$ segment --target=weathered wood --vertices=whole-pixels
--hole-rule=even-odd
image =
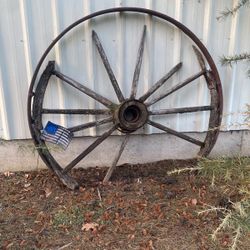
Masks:
[[[201,69],[204,70],[206,70],[206,65],[205,60],[202,55],[201,53],[196,46],[192,45],[192,47],[194,51],[199,64]],[[208,70],[207,71],[204,75],[208,88],[210,89],[213,85],[211,82],[211,78],[210,80],[207,74]]]
[[[153,85],[144,95],[139,98],[139,100],[143,102],[150,96],[159,88],[175,73],[181,68],[182,64],[182,62],[179,63],[175,66],[165,75],[158,81],[154,84]]]
[[[146,106],[150,106],[155,103],[166,97],[171,94],[193,81],[206,73],[206,70],[203,70],[194,75],[188,78],[182,82],[178,84],[172,88],[168,91],[166,92],[168,93],[163,94],[156,98],[146,103]]]
[[[146,25],[144,25],[144,27],[141,39],[137,57],[135,69],[132,83],[131,92],[130,98],[132,99],[136,97],[137,90],[139,78],[140,72],[142,61],[143,54],[145,41],[146,33]]]
[[[194,112],[205,111],[209,111],[213,109],[212,106],[208,105],[209,106],[203,106],[189,107],[175,108],[169,109],[155,110],[149,111],[149,115],[161,115],[170,114],[185,113]]]
[[[42,74],[37,85],[36,91],[34,96],[33,105],[33,111],[32,109],[33,114],[33,118],[35,127],[40,130],[43,129],[42,120],[42,114],[41,116],[45,92],[50,78],[54,70],[55,66],[55,62],[53,61],[49,61],[48,64]]]
[[[206,69],[206,65],[205,60],[203,56],[197,47],[193,45],[194,46],[192,46],[199,64],[201,69],[207,71],[204,75],[207,85],[207,86],[210,91],[211,100],[211,104],[210,104],[213,108],[213,109],[210,114],[209,124],[208,127],[208,131],[205,139],[206,143],[200,150],[198,154],[198,157],[205,156],[210,152],[214,145],[219,132],[220,126],[220,121],[221,117],[218,117],[220,103],[219,102],[219,98],[218,93],[216,89],[216,85],[217,85],[211,71],[207,70]]]
[[[105,52],[98,36],[97,34],[93,29],[92,33],[92,37],[94,41],[100,55],[107,72],[114,89],[116,93],[117,97],[120,102],[123,102],[125,99],[121,91],[115,76],[109,62]]]
[[[64,174],[68,172],[78,163],[91,152],[100,144],[117,129],[118,125],[117,124],[113,126],[112,127],[112,128],[103,134],[99,137],[89,146],[77,157],[64,168],[63,173]]]
[[[199,51],[197,47],[196,49],[196,46],[192,45],[192,47],[194,51],[196,56],[201,69],[203,70],[207,68],[206,67],[205,61],[202,55]]]
[[[89,128],[97,126],[108,123],[113,121],[113,117],[109,117],[109,118],[104,119],[91,122],[83,124],[68,128],[71,132],[75,132],[83,130]]]
[[[150,120],[148,120],[148,124],[159,129],[164,131],[170,134],[175,135],[175,136],[180,138],[197,145],[200,146],[204,146],[204,143],[191,137],[184,134],[185,133],[178,132],[163,125],[152,121]]]
[[[101,103],[105,106],[109,108],[110,108],[116,105],[116,104],[104,97],[99,94],[98,94],[90,89],[83,85],[71,78],[55,70],[54,70],[53,74],[57,76],[57,77],[70,85],[75,88],[82,92],[91,97],[97,101]]]
[[[216,83],[214,78],[212,74],[208,72],[207,75],[208,85],[210,90],[211,100],[211,104],[210,104],[213,108],[213,109],[210,114],[209,124],[208,127],[208,131],[205,139],[206,143],[200,150],[198,154],[198,156],[206,156],[212,149],[218,136],[220,128],[220,122],[221,116],[218,116],[219,110],[220,101],[218,95],[218,93],[216,89]]]
[[[114,171],[121,156],[122,152],[123,152],[126,145],[128,141],[129,137],[129,135],[127,134],[124,139],[116,156],[115,157],[111,167],[108,170],[105,176],[103,181],[104,183],[108,182],[111,176]]]
[[[83,114],[84,115],[100,115],[111,114],[111,111],[107,109],[42,109],[42,113],[45,114],[62,114],[75,115],[73,114],[79,115]]]

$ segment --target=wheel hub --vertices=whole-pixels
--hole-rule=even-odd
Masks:
[[[138,129],[144,125],[147,121],[148,115],[147,107],[141,102],[137,100],[128,100],[121,104],[118,109],[116,113],[116,120],[119,125],[119,129],[123,132],[127,133],[132,132]]]

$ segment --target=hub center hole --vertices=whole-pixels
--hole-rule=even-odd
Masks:
[[[137,121],[139,119],[140,115],[140,113],[141,113],[139,108],[137,106],[134,105],[127,107],[125,110],[123,115],[125,120],[128,122],[132,122],[132,123]]]

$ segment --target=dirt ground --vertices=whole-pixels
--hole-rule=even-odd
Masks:
[[[110,183],[103,185],[102,180],[107,169],[103,168],[77,169],[73,171],[73,175],[77,177],[82,186],[78,191],[71,191],[64,187],[50,171],[7,173],[0,174],[0,249],[7,249],[98,249],[102,250],[107,249],[160,249],[178,250],[209,249],[226,249],[230,243],[230,237],[226,232],[221,234],[217,243],[212,242],[210,235],[219,224],[220,214],[208,214],[198,215],[198,211],[205,209],[207,205],[219,205],[223,199],[220,193],[210,187],[210,183],[198,176],[186,174],[170,177],[165,173],[171,169],[195,165],[195,161],[165,161],[152,164],[134,166],[124,165],[117,168]]]

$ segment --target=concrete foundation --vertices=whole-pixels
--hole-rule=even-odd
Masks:
[[[118,164],[129,163],[141,163],[152,162],[167,159],[185,159],[195,157],[199,149],[197,146],[171,135],[165,134],[155,134],[151,135],[131,135],[124,151]],[[46,167],[35,150],[32,140],[16,140],[14,141],[0,141],[0,172],[11,171],[25,171],[36,170]],[[243,156],[250,156],[250,131],[231,131],[229,132],[221,132],[216,144],[209,157],[213,158],[218,157],[230,157],[242,155]],[[80,167],[110,166],[117,152],[122,141],[122,136],[112,136],[105,141],[100,145],[76,166]],[[83,151],[86,147],[92,143],[95,138],[91,137],[75,138],[65,152],[53,145],[50,146],[54,157],[64,166],[71,161]],[[198,139],[205,138],[205,133],[189,133],[188,135]]]

